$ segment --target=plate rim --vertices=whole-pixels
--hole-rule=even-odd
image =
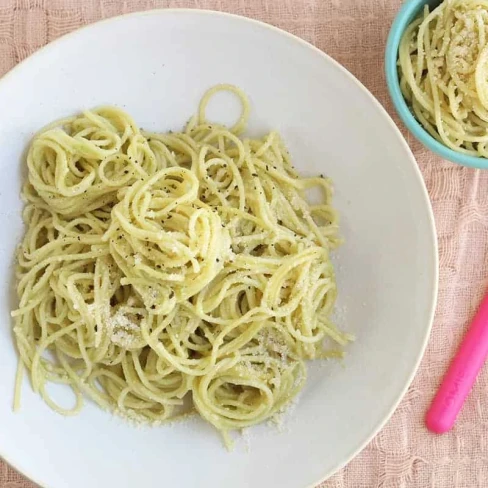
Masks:
[[[426,208],[432,246],[429,250],[431,264],[433,268],[429,273],[432,277],[433,283],[430,300],[430,309],[422,343],[416,356],[410,373],[398,397],[394,400],[383,418],[371,431],[358,446],[353,448],[347,455],[343,461],[339,462],[325,473],[317,480],[303,488],[314,488],[331,477],[356,457],[373,439],[384,427],[391,418],[408,390],[418,370],[431,335],[437,305],[439,282],[439,257],[437,232],[432,205],[423,176],[410,146],[392,117],[380,102],[359,79],[340,63],[324,51],[298,36],[266,22],[241,15],[217,10],[194,8],[158,8],[133,12],[114,16],[89,23],[59,37],[38,49],[13,67],[0,78],[0,91],[5,82],[20,71],[34,59],[40,58],[49,52],[56,49],[68,38],[80,35],[85,31],[100,25],[113,23],[125,18],[167,14],[193,14],[207,16],[214,16],[238,20],[271,31],[276,34],[298,43],[320,55],[324,60],[332,65],[357,86],[379,111],[396,134],[398,140],[405,150],[414,171],[414,178],[420,186],[422,196]],[[33,475],[28,473],[26,468],[20,466],[21,462],[10,460],[0,442],[0,459],[29,480],[43,488],[49,488]]]

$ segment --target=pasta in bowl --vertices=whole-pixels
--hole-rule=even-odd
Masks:
[[[196,412],[222,432],[227,446],[232,445],[228,432],[264,421],[283,409],[302,388],[306,377],[305,361],[342,356],[342,348],[352,337],[336,328],[330,318],[336,295],[335,273],[328,254],[339,244],[337,211],[332,207],[332,187],[329,178],[300,178],[293,168],[287,150],[276,131],[260,139],[239,138],[247,123],[249,105],[245,93],[231,85],[217,85],[203,96],[198,113],[181,133],[158,134],[141,131],[129,115],[114,107],[103,107],[50,125],[33,139],[27,158],[29,173],[23,191],[26,233],[17,254],[19,308],[13,312],[21,370],[28,369],[34,389],[58,412],[69,415],[79,412],[85,395],[104,408],[138,421],[162,422]],[[242,116],[232,128],[209,122],[204,111],[210,97],[221,89],[233,92],[242,101]],[[77,398],[72,409],[60,408],[46,391],[48,382],[68,383]],[[317,186],[322,192],[321,202],[310,205],[304,192]],[[190,399],[191,407],[184,409],[185,397]]]

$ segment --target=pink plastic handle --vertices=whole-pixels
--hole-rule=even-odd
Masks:
[[[467,396],[470,392],[478,374],[485,361],[488,354],[488,293],[484,298],[474,319],[456,355],[452,361],[448,370],[426,416],[426,424],[428,429],[436,433],[444,433],[451,429]]]

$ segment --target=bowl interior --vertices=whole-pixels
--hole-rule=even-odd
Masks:
[[[431,11],[439,5],[443,0],[405,0],[401,8],[405,10],[404,21],[404,29],[412,21],[421,14],[425,5],[428,5]]]
[[[449,148],[431,136],[422,126],[413,115],[402,94],[400,88],[397,64],[399,44],[405,30],[412,21],[421,14],[424,5],[428,4],[432,10],[440,4],[440,0],[407,0],[402,6],[395,19],[390,30],[385,53],[385,71],[388,89],[395,108],[398,114],[408,129],[423,145],[443,158],[462,165],[481,169],[488,168],[488,159],[459,153]]]

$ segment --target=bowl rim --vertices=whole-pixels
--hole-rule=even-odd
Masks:
[[[407,104],[404,98],[400,88],[397,66],[398,52],[401,38],[405,30],[420,7],[426,4],[426,0],[404,0],[404,1],[391,26],[386,45],[385,56],[385,73],[388,90],[397,114],[414,137],[426,147],[443,158],[460,165],[476,168],[484,169],[488,169],[488,159],[469,155],[456,152],[438,141],[427,132],[415,118]]]

